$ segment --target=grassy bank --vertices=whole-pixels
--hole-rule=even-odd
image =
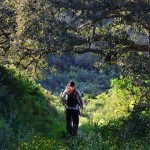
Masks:
[[[4,67],[0,67],[0,114],[1,112],[0,121],[0,149],[3,149],[38,150],[101,150],[149,150],[150,132],[149,116],[150,114],[149,107],[150,102],[148,97],[144,97],[143,93],[147,89],[143,89],[139,86],[134,86],[131,80],[121,78],[112,80],[111,83],[112,88],[101,94],[97,95],[94,99],[85,94],[84,99],[84,108],[81,112],[79,130],[79,134],[75,137],[67,138],[65,128],[65,119],[64,108],[57,97],[53,95],[39,85],[30,80],[19,75],[14,71],[5,69]]]
[[[49,139],[47,145],[51,146],[56,140],[59,141],[63,135],[65,131],[64,119],[62,109],[63,109],[59,101],[59,99],[54,96],[49,92],[44,89],[39,85],[36,84],[32,81],[28,79],[16,74],[16,72],[8,70],[3,67],[0,67],[0,106],[1,104],[0,113],[1,113],[0,120],[0,145],[1,149],[16,149],[21,146],[26,146],[28,142],[31,147],[32,143],[35,147],[35,143],[32,141],[37,141],[40,136],[41,141],[37,143],[43,142],[43,139]]]

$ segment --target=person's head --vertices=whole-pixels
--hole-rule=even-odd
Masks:
[[[67,85],[66,89],[69,93],[73,93],[75,90],[74,85],[75,87],[75,83],[72,81],[70,81]]]
[[[74,87],[75,85],[76,84],[72,81],[69,82],[69,83],[71,87]]]
[[[66,89],[67,89],[71,87],[74,88],[75,84],[73,81],[71,81],[67,84]]]

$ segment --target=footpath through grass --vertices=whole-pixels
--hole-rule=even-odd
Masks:
[[[91,99],[85,95],[84,99],[85,105],[81,113],[79,129],[78,135],[70,138],[66,137],[65,120],[64,106],[60,103],[59,98],[55,96],[30,80],[22,77],[18,75],[13,71],[8,70],[3,67],[0,67],[0,103],[1,107],[0,112],[1,113],[0,120],[0,149],[3,150],[53,150],[150,150],[149,141],[150,141],[149,126],[147,126],[149,119],[149,110],[142,111],[138,109],[136,111],[135,106],[139,106],[134,101],[138,102],[141,93],[142,93],[138,87],[134,87],[134,96],[127,87],[128,85],[122,78],[122,81],[118,80],[113,80],[113,88],[106,93],[99,94],[95,99]],[[149,101],[145,101],[145,107],[149,109],[149,105]]]
[[[85,105],[80,117],[80,123],[78,136],[64,140],[66,147],[71,150],[73,149],[86,150],[149,150],[150,148],[149,144],[150,140],[150,128],[149,123],[150,125],[149,119],[150,113],[149,109],[150,103],[149,98],[142,96],[146,89],[133,85],[131,80],[127,79],[123,79],[122,76],[120,79],[116,79],[111,81],[112,88],[105,93],[103,93],[95,97],[94,99],[85,97],[84,98]]]

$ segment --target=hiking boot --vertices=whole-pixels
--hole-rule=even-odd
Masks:
[[[73,128],[73,133],[76,134],[77,134],[78,126],[75,124]]]
[[[67,137],[71,137],[72,135],[72,133],[68,132],[67,135]]]

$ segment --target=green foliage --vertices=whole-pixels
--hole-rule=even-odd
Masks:
[[[41,150],[46,149],[64,149],[73,150],[77,149],[81,150],[85,149],[90,150],[108,149],[120,150],[124,149],[143,150],[148,150],[150,137],[149,134],[149,117],[150,113],[149,109],[150,103],[148,95],[145,95],[148,87],[143,88],[133,82],[133,80],[122,77],[112,80],[111,83],[112,88],[104,92],[93,98],[90,94],[85,94],[84,108],[81,112],[79,131],[78,135],[70,138],[65,136],[65,124],[63,108],[58,99],[58,97],[54,96],[49,92],[33,82],[33,81],[16,74],[15,71],[9,70],[1,66],[0,69],[0,105],[2,106],[0,109],[1,116],[0,117],[0,149],[20,149],[31,150],[37,149]],[[76,76],[76,68],[70,73]],[[149,83],[147,79],[146,83]]]
[[[61,107],[61,105],[57,98],[47,91],[40,86],[36,84],[32,81],[28,79],[15,74],[15,72],[8,70],[1,66],[0,67],[0,86],[1,84],[0,93],[0,101],[1,109],[0,107],[1,118],[0,123],[1,121],[0,133],[2,137],[5,133],[7,135],[6,139],[1,139],[0,142],[6,144],[1,144],[1,148],[5,148],[8,146],[12,146],[16,144],[20,141],[29,140],[29,138],[35,135],[40,133],[50,137],[56,138],[60,138],[63,134],[65,126],[62,117],[62,111],[59,112],[55,109]]]
[[[103,74],[97,71],[96,69],[90,70],[78,67],[79,66],[72,66],[66,67],[63,71],[58,65],[57,72],[53,73],[51,72],[50,74],[49,70],[44,73],[44,79],[41,81],[40,82],[45,88],[55,93],[55,94],[59,94],[62,90],[63,91],[67,83],[72,80],[75,81],[76,85],[76,87],[80,89],[81,91],[85,93],[91,97],[95,97],[98,93],[100,93],[108,88],[110,88],[110,79],[111,79],[115,76],[116,78],[117,74],[117,73],[113,75],[110,73],[106,75],[104,72]]]
[[[0,120],[0,131],[6,124],[6,123],[4,119],[4,118],[1,117]]]
[[[72,150],[70,149],[77,150],[75,149],[82,150],[84,149],[89,150],[100,150],[107,149],[105,150],[113,148],[110,144],[109,141],[105,141],[104,138],[103,140],[100,133],[98,134],[93,133],[95,132],[91,132],[87,134],[85,133],[79,133],[78,137],[76,138],[72,138],[65,141],[67,146],[67,150]]]
[[[81,130],[87,133],[95,133],[97,134],[91,138],[94,140],[95,145],[92,144],[93,140],[90,140],[86,143],[93,146],[97,145],[96,140],[99,133],[102,139],[106,145],[107,141],[109,146],[105,149],[138,149],[145,150],[143,149],[149,150],[148,140],[149,142],[149,123],[148,119],[149,113],[149,98],[144,95],[146,89],[136,85],[131,79],[123,78],[122,75],[119,79],[115,79],[111,81],[112,88],[104,93],[100,94],[94,99],[88,99],[85,104],[84,110],[82,113],[84,114],[81,120],[84,123],[81,123]],[[86,117],[89,120],[85,120]],[[84,136],[87,138],[88,139],[88,136]],[[79,138],[77,141],[80,142]],[[81,145],[83,144],[81,141]]]
[[[33,74],[37,73],[37,70],[45,66],[45,56],[50,53],[62,54],[67,52],[71,54],[75,52],[81,54],[81,53],[92,52],[106,56],[108,61],[122,59],[122,55],[128,55],[126,50],[133,51],[131,50],[140,51],[148,51],[149,21],[149,12],[150,6],[148,0],[140,1],[136,1],[120,0],[116,1],[100,0],[96,1],[92,0],[78,1],[70,2],[65,0],[61,2],[57,1],[38,0],[34,1],[28,0],[0,0],[0,14],[1,18],[0,35],[0,57],[1,63],[5,64],[9,67],[15,67],[20,70],[26,70]],[[124,64],[125,61],[119,61],[120,64]],[[140,38],[144,36],[144,40]],[[150,59],[147,57],[147,61]],[[126,59],[125,62],[129,62]]]
[[[69,138],[65,140],[65,144],[67,145],[67,150],[77,150],[75,149],[82,150],[84,149],[89,150],[111,150],[109,149],[118,150],[128,149],[131,150],[149,150],[150,146],[149,145],[149,137],[145,138],[138,139],[138,138],[130,136],[128,139],[123,139],[119,134],[115,136],[111,136],[110,132],[109,132],[106,130],[104,131],[108,134],[106,138],[99,132],[92,131],[89,133],[79,133],[78,137],[70,138],[69,140]]]
[[[18,150],[23,150],[21,149],[26,150],[47,150],[45,149],[49,150],[47,149],[57,150],[59,149],[64,150],[63,145],[62,147],[62,143],[60,143],[60,141],[48,138],[49,137],[45,137],[40,135],[38,136],[31,137],[33,138],[28,142],[24,142],[24,141],[19,143],[19,145]]]
[[[98,123],[99,125],[103,125],[108,123],[111,121],[124,117],[126,118],[129,114],[130,111],[132,110],[134,102],[135,102],[135,97],[131,95],[130,91],[126,90],[128,89],[122,88],[126,85],[123,82],[119,81],[117,82],[113,80],[114,88],[108,91],[108,94],[104,93],[100,95],[97,96],[96,99],[91,99],[86,108],[87,109],[90,116],[92,122]]]

